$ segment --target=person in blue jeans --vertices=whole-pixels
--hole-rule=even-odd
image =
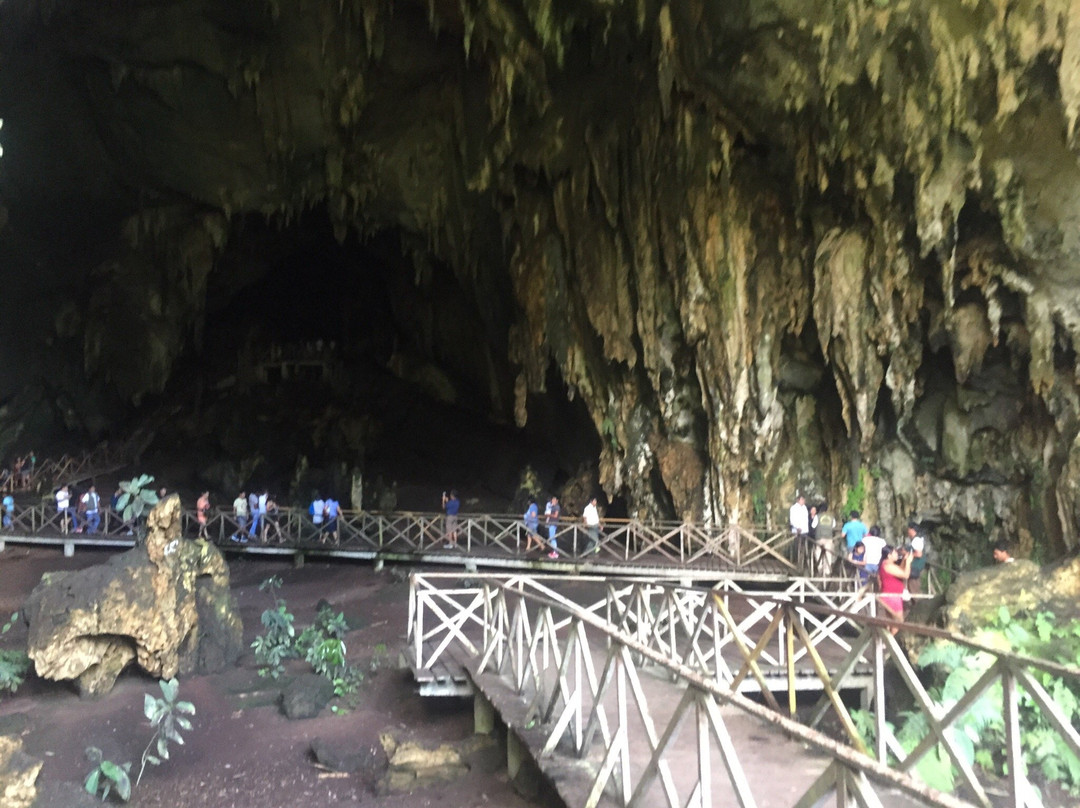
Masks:
[[[548,531],[548,542],[550,547],[549,558],[554,559],[559,557],[557,542],[557,534],[560,511],[558,496],[552,495],[545,508],[545,521]]]
[[[2,502],[3,513],[2,526],[5,528],[11,528],[13,525],[13,519],[15,504],[13,496],[9,493],[4,496]]]
[[[446,543],[444,544],[445,549],[455,549],[458,545],[458,516],[460,509],[460,502],[456,490],[452,489],[448,495],[444,491],[442,501],[446,517],[445,534]]]
[[[538,506],[534,498],[530,498],[528,507],[523,516],[523,521],[526,533],[526,543],[525,552],[527,553],[534,549],[545,550],[545,545],[539,535],[538,529],[539,523],[539,517]]]
[[[93,534],[97,532],[100,524],[100,498],[94,485],[90,485],[88,489],[84,494],[81,501],[84,505],[85,532],[89,534]]]

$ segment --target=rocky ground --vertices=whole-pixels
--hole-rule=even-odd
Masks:
[[[346,637],[350,661],[362,669],[366,677],[356,698],[310,720],[289,721],[277,706],[281,684],[260,677],[250,652],[234,667],[219,674],[187,677],[181,681],[181,697],[195,704],[194,728],[162,767],[149,767],[129,804],[138,808],[181,805],[190,808],[268,808],[300,805],[417,808],[439,804],[471,808],[489,805],[519,808],[548,801],[536,788],[508,782],[501,743],[472,736],[472,701],[421,699],[407,671],[397,669],[398,653],[405,640],[409,584],[391,570],[375,574],[369,565],[310,564],[298,570],[285,563],[231,557],[230,569],[248,646],[260,627],[260,615],[271,599],[258,585],[272,574],[282,577],[281,595],[302,626],[312,619],[319,601],[325,599],[355,626]],[[142,712],[144,693],[159,694],[155,680],[128,671],[108,695],[96,700],[80,699],[70,687],[31,677],[16,694],[0,694],[0,732],[21,736],[26,753],[45,761],[38,779],[38,808],[71,808],[82,804],[81,782],[91,767],[84,754],[87,746],[101,747],[107,759],[138,762],[151,733]],[[56,551],[9,547],[0,556],[0,617],[17,609],[45,570],[80,568],[102,562],[104,555],[84,551],[67,560]],[[385,737],[440,751],[441,766],[429,773],[389,772]],[[313,743],[332,756],[352,758],[348,772],[336,771],[315,761]],[[14,647],[26,637],[21,623],[3,637],[4,647]],[[301,672],[298,664],[286,676]]]

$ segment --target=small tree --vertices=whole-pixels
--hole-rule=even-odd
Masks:
[[[188,731],[193,727],[187,715],[194,715],[195,709],[192,703],[178,700],[179,683],[174,679],[158,681],[163,697],[157,698],[147,692],[144,698],[144,713],[154,731],[142,754],[139,772],[135,780],[135,787],[139,784],[147,765],[158,765],[169,758],[169,742],[183,745],[184,741],[180,730]],[[129,801],[133,785],[130,776],[131,762],[120,764],[104,759],[102,751],[96,747],[88,747],[85,754],[95,766],[85,778],[84,787],[87,792],[104,800],[114,791],[124,802]]]

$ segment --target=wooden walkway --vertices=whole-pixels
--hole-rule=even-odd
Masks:
[[[460,516],[458,545],[447,546],[444,517],[436,513],[344,511],[332,525],[316,525],[301,509],[283,509],[261,521],[254,535],[230,514],[212,513],[205,528],[209,540],[228,552],[349,560],[372,560],[544,571],[575,572],[587,569],[607,574],[668,575],[681,570],[688,579],[736,574],[748,580],[780,583],[805,573],[792,559],[792,537],[788,532],[750,526],[681,522],[609,521],[593,552],[586,529],[577,521],[561,520],[557,528],[558,559],[536,550],[526,554],[526,530],[519,517],[487,514],[464,514]],[[0,542],[60,545],[70,554],[79,546],[99,546],[106,542],[129,547],[136,541],[129,524],[108,507],[101,508],[99,531],[93,535],[74,531],[70,517],[57,512],[55,504],[45,501],[15,511],[12,527],[0,534]],[[195,511],[186,509],[182,515],[182,535],[193,539],[200,533]],[[835,577],[851,579],[851,570],[838,559],[832,568]]]
[[[861,593],[845,595],[792,588],[785,592],[747,593],[728,580],[709,590],[630,578],[620,579],[483,575],[463,584],[459,576],[413,573],[410,594],[410,646],[416,670],[443,668],[443,681],[459,682],[458,665],[477,697],[478,728],[484,713],[498,713],[509,727],[508,758],[524,748],[572,808],[654,806],[703,808],[717,804],[810,807],[824,805],[903,808],[910,806],[1035,808],[1043,804],[1026,776],[1022,738],[1026,721],[1040,720],[1075,754],[1080,755],[1080,735],[1040,681],[1049,675],[1080,686],[1080,668],[1015,656],[937,629],[903,624],[903,632],[952,642],[977,652],[990,666],[958,700],[936,704],[893,634],[897,624],[874,616],[875,600]],[[1006,725],[1007,777],[997,778],[974,766],[959,737],[963,715],[983,699],[998,700]],[[901,746],[885,717],[893,700],[926,720],[926,736],[913,748]],[[930,752],[955,767],[957,795],[929,789],[913,772]],[[875,731],[870,741],[857,729],[841,691],[864,684]],[[819,682],[816,694],[798,691],[808,668]],[[1041,715],[1019,710],[1021,689]],[[757,701],[744,695],[750,678],[758,684]],[[827,717],[836,729],[828,736],[817,729]]]

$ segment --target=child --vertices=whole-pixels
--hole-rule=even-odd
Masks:
[[[866,549],[863,541],[857,541],[847,557],[848,562],[857,568],[859,578],[860,586],[866,586],[869,578],[869,573],[866,567]]]

